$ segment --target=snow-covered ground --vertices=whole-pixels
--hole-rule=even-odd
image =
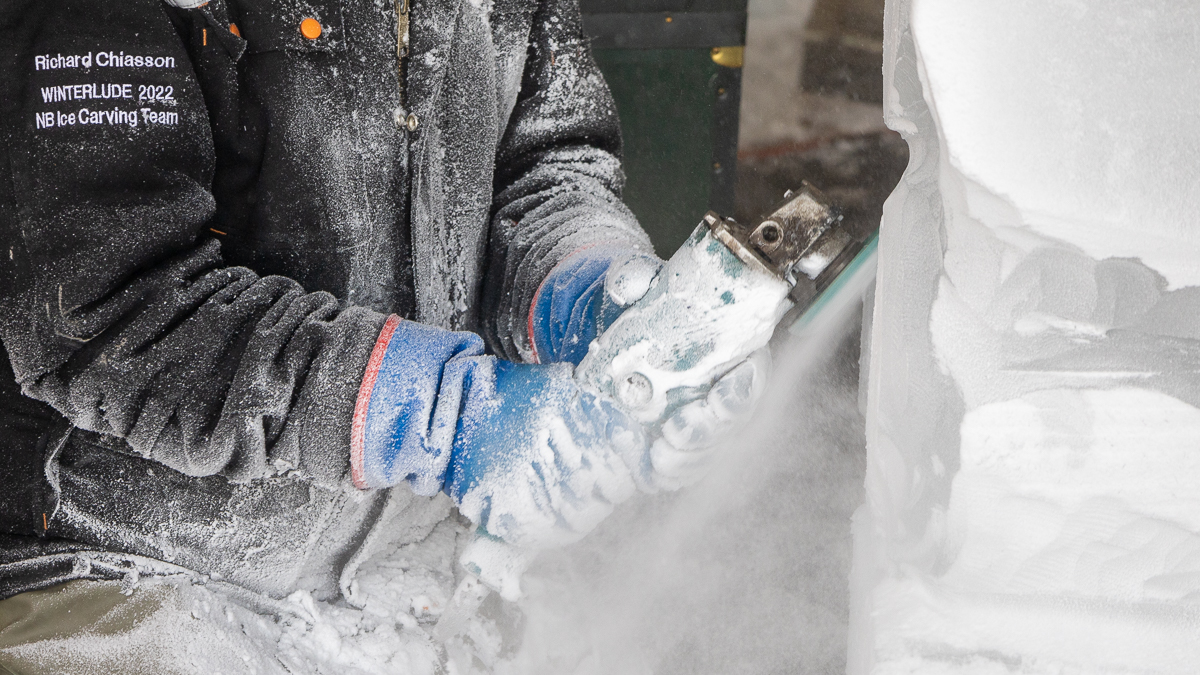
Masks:
[[[887,122],[909,139],[914,161],[885,209],[879,282],[870,353],[867,502],[857,516],[850,673],[1191,673],[1200,661],[1196,598],[1200,596],[1200,466],[1195,452],[1200,433],[1199,349],[1200,213],[1200,93],[1195,89],[1200,8],[1187,2],[1083,3],[1070,0],[904,0],[889,4],[885,56]]]

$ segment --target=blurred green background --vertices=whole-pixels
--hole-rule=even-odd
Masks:
[[[613,93],[620,115],[625,147],[624,164],[628,179],[624,198],[650,236],[660,257],[668,257],[680,246],[710,208],[731,216],[734,208],[741,73],[741,51],[746,35],[746,0],[585,0],[582,4],[585,25],[597,61]],[[714,47],[726,50],[714,55]]]
[[[714,101],[717,96],[717,64],[713,62],[708,49],[602,49],[594,51],[596,58],[610,85],[620,113],[625,146],[624,164],[628,181],[624,198],[653,240],[660,257],[667,257],[679,247],[709,208],[712,200],[712,184],[714,132]]]

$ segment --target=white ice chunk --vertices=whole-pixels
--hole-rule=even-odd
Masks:
[[[1200,4],[1168,1],[1091,3],[1078,0],[1008,0],[1004,1],[918,0],[912,5],[912,30],[924,69],[925,82],[950,164],[1008,207],[995,209],[965,194],[969,212],[988,226],[1028,226],[1038,233],[1073,243],[1094,258],[1136,257],[1165,275],[1173,287],[1200,283],[1200,229],[1196,225],[1200,186],[1200,87],[1193,86],[1200,74],[1197,45]]]
[[[849,673],[1193,673],[1200,658],[1200,454],[1200,170],[1200,91],[1192,86],[1200,66],[1200,5],[1159,1],[1090,3],[1073,0],[904,0],[888,4],[885,49],[885,98],[889,125],[905,134],[913,153],[910,168],[885,208],[869,359],[867,504],[856,514]]]

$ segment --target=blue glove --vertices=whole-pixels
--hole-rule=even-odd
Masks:
[[[658,258],[622,247],[601,245],[577,251],[553,269],[536,293],[530,310],[529,335],[539,363],[564,362],[579,365],[592,341],[647,292],[663,264]],[[626,456],[627,462],[638,488],[647,492],[676,489],[699,479],[711,464],[712,452],[719,439],[735,432],[746,423],[765,386],[771,360],[765,350],[718,378],[706,396],[671,408],[665,418],[649,426],[648,433],[655,439],[651,450],[643,457]]]
[[[537,363],[565,362],[578,365],[586,353],[591,342],[619,317],[622,312],[645,294],[663,262],[653,256],[623,247],[607,245],[598,245],[577,251],[558,264],[550,273],[536,292],[529,312],[528,333]]]
[[[636,491],[625,457],[639,461],[646,456],[648,440],[643,429],[612,404],[578,389],[569,365],[533,365],[496,361],[480,392],[488,403],[465,410],[445,480],[445,490],[459,505],[460,511],[491,534],[510,543],[535,549],[564,544],[578,540],[612,512],[614,505],[630,497]]]
[[[649,463],[648,440],[642,428],[610,403],[579,390],[567,365],[519,365],[482,355],[483,341],[475,334],[451,332],[393,318],[383,330],[360,391],[352,436],[351,469],[358,488],[386,488],[407,480],[417,494],[431,495],[442,489],[459,505],[461,513],[497,537],[515,545],[538,548],[564,544],[582,537],[636,490],[627,463]]]

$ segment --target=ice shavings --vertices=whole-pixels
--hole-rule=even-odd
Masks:
[[[301,619],[284,622],[276,648],[291,673],[436,673],[442,660],[441,647],[432,637],[433,628],[444,609],[454,583],[452,563],[458,540],[466,528],[451,518],[443,521],[421,542],[383,550],[360,566],[355,577],[355,596],[362,604],[361,609],[315,601],[306,593],[299,591],[288,598],[288,602],[302,609]]]
[[[231,585],[193,575],[133,577],[120,584],[85,582],[114,597],[125,595],[104,618],[82,631],[3,650],[6,662],[33,667],[37,664],[94,663],[104,672],[253,673],[276,675],[363,675],[471,673],[474,663],[499,663],[503,637],[497,622],[506,620],[504,608],[489,604],[460,618],[452,635],[437,630],[456,583],[458,553],[473,527],[453,515],[442,519],[424,538],[408,543],[378,543],[375,552],[359,563],[350,583],[355,607],[342,600],[320,601],[307,591],[297,591],[279,601]]]

